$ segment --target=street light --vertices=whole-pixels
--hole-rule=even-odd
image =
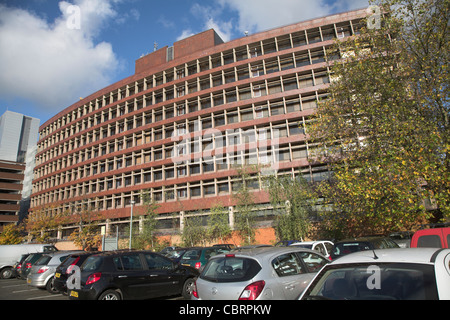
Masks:
[[[132,231],[133,215],[133,209],[135,202],[134,200],[131,200],[131,207],[130,224],[130,229],[129,244],[129,248],[131,251],[132,247]]]

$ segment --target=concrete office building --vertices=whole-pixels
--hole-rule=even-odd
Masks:
[[[224,43],[213,29],[176,42],[172,46],[162,48],[137,60],[135,74],[105,88],[74,104],[52,118],[41,126],[32,196],[32,211],[44,210],[49,216],[71,210],[78,204],[85,203],[101,211],[107,231],[112,225],[129,223],[131,207],[135,202],[135,213],[142,209],[142,192],[147,192],[159,205],[160,229],[181,230],[187,217],[198,215],[207,215],[213,204],[220,203],[229,209],[231,226],[236,203],[231,196],[236,187],[236,168],[245,165],[260,164],[267,170],[282,175],[302,175],[311,181],[318,181],[328,177],[327,165],[311,165],[306,157],[315,149],[306,139],[310,121],[319,100],[327,97],[330,80],[327,61],[339,58],[339,53],[328,55],[327,50],[335,40],[357,34],[366,10],[357,10],[294,24],[250,35]],[[253,175],[250,185],[258,205],[259,224],[269,227],[274,218],[267,195],[261,182],[261,172]],[[70,226],[63,226],[62,237],[70,233]]]
[[[6,111],[0,118],[0,224],[16,222],[26,216],[29,208],[32,186],[33,172],[37,147],[40,120],[14,112]]]

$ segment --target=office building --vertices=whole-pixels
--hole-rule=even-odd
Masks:
[[[135,74],[109,86],[79,101],[53,117],[41,126],[32,196],[32,211],[44,210],[48,216],[70,211],[83,203],[99,210],[103,216],[103,223],[109,229],[112,225],[129,223],[132,203],[136,212],[142,209],[143,201],[142,192],[148,193],[159,205],[160,230],[180,230],[189,216],[207,215],[212,206],[219,203],[229,209],[231,226],[236,203],[232,196],[237,186],[236,168],[257,165],[264,169],[251,176],[250,186],[257,203],[259,225],[270,226],[275,217],[262,181],[262,175],[275,172],[280,175],[302,175],[310,181],[318,181],[328,177],[327,165],[309,163],[308,156],[316,147],[307,141],[308,127],[319,100],[327,98],[330,81],[328,62],[339,57],[339,52],[331,53],[327,51],[336,39],[356,35],[361,26],[361,20],[366,14],[366,10],[358,10],[298,23],[250,35],[224,43],[213,29],[182,40],[144,56],[136,61]],[[63,226],[63,236],[69,233],[74,226]]]

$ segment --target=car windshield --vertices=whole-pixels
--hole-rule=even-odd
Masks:
[[[223,257],[219,258],[213,259],[208,262],[200,276],[200,278],[210,281],[217,282],[232,282],[245,281],[249,280],[255,276],[261,269],[261,267],[257,261],[253,259],[242,257]]]
[[[167,257],[171,259],[179,258],[184,253],[186,252],[186,249],[181,249],[183,250],[174,250],[167,253],[166,256]]]
[[[374,263],[370,264],[351,264],[329,266],[327,270],[317,277],[308,289],[303,299],[362,300],[419,300],[438,299],[436,284],[433,265],[429,265],[406,263],[387,263],[379,264]]]

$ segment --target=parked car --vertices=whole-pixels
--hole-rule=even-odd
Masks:
[[[282,240],[278,242],[274,245],[276,246],[279,247],[284,247],[289,246],[295,243],[300,242],[299,240]]]
[[[367,250],[382,249],[386,249],[401,248],[393,240],[387,237],[374,236],[372,237],[363,237],[351,239],[343,240],[339,241],[335,243],[331,252],[331,259],[333,260],[341,257],[347,254]]]
[[[18,244],[16,245],[0,245],[0,278],[7,279],[13,277],[13,268],[16,263],[21,257],[24,254],[43,252],[50,252],[57,251],[57,248],[55,246],[47,244]]]
[[[44,256],[44,252],[40,252],[36,253],[32,253],[23,261],[21,269],[18,270],[18,274],[20,279],[26,280],[29,273],[33,265],[40,259],[43,254]]]
[[[324,240],[320,240],[318,241],[298,242],[291,244],[291,246],[297,246],[309,249],[316,251],[320,253],[324,256],[330,259],[330,255],[334,244],[330,241]]]
[[[412,238],[411,243],[411,247],[421,247],[444,248],[449,248],[450,242],[450,226],[445,228],[438,228],[422,229],[415,232]]]
[[[163,248],[159,253],[163,255],[165,255],[169,253],[174,250],[178,249],[180,247],[174,246],[170,246]]]
[[[126,250],[128,251],[113,251],[94,254],[88,257],[81,267],[81,285],[79,289],[72,289],[69,293],[69,299],[90,300],[111,300],[134,299],[146,299],[178,295],[182,294],[186,298],[190,298],[195,278],[199,273],[197,269],[177,264],[160,254],[148,251]]]
[[[223,248],[229,250],[233,250],[237,248],[236,245],[232,244],[214,244],[213,247],[218,247]]]
[[[45,288],[48,292],[53,293],[58,293],[58,291],[54,288],[53,281],[56,269],[73,251],[60,251],[53,253],[43,254],[32,267],[27,277],[27,283],[28,285],[40,288]]]
[[[276,299],[293,300],[297,298],[314,276],[329,260],[317,252],[300,247],[290,246],[288,247],[263,247],[245,250],[241,252],[237,250],[212,257],[196,281],[192,300],[267,300]]]
[[[12,269],[12,272],[11,277],[15,277],[18,278],[19,276],[19,272],[22,267],[22,265],[24,261],[29,255],[28,253],[26,254],[21,255],[20,259],[15,263]]]
[[[300,297],[301,300],[329,300],[333,299],[344,300],[425,300],[450,299],[450,250],[433,248],[403,248],[395,250],[384,250],[364,251],[351,254],[334,261],[324,267],[317,275]]]
[[[199,269],[206,264],[209,259],[213,256],[223,253],[227,252],[230,250],[220,247],[193,247],[186,251],[182,257],[180,261],[181,264],[193,267]]]
[[[411,240],[414,233],[415,232],[409,231],[402,231],[398,232],[395,232],[390,234],[389,237],[395,242],[402,248],[409,248],[410,246]]]
[[[56,291],[63,294],[67,294],[67,281],[69,277],[73,272],[72,266],[76,266],[80,267],[84,262],[90,255],[98,253],[99,252],[82,252],[78,253],[72,253],[57,267],[55,271],[55,275],[53,281],[53,286]]]

